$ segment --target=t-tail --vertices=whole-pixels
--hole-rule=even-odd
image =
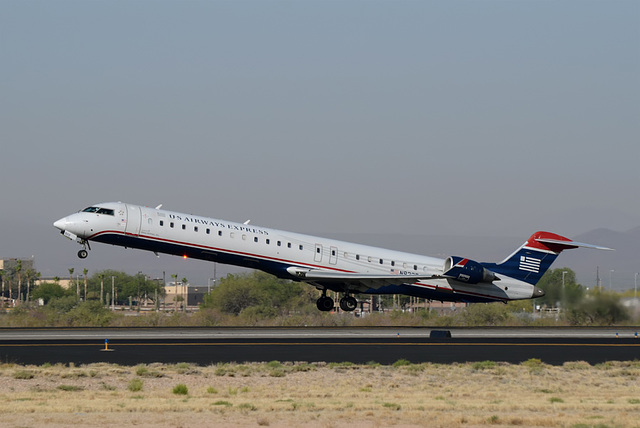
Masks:
[[[581,247],[605,250],[612,250],[609,248],[577,242],[571,240],[565,237],[549,232],[540,231],[535,233],[517,250],[510,256],[501,263],[482,263],[482,266],[498,275],[503,275],[535,285],[549,268],[560,253],[564,250]]]

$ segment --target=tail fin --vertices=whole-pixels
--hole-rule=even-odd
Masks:
[[[510,256],[501,263],[481,263],[485,268],[497,274],[501,274],[530,284],[535,285],[549,268],[560,253],[564,250],[582,247],[606,250],[612,250],[609,248],[576,242],[562,236],[548,232],[540,231],[535,233],[517,250]]]

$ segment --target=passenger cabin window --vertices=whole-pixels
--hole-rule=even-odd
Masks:
[[[194,232],[198,232],[198,227],[196,226],[194,226]]]
[[[221,230],[219,231],[218,232],[218,236],[222,236],[223,234]]]
[[[170,227],[173,228],[174,228],[174,222],[170,222]]]
[[[257,243],[258,243],[258,237],[254,237],[254,242]]]
[[[270,239],[266,239],[266,241],[265,241],[268,246],[270,243]]]
[[[289,242],[287,245],[288,248],[291,248],[292,246],[293,245]]]
[[[182,230],[186,230],[186,226],[184,223],[182,226]]]
[[[160,220],[159,224],[161,225],[159,226],[164,226],[164,221],[162,220]]]
[[[299,245],[299,250],[303,250],[303,245]]]

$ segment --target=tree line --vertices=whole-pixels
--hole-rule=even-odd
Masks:
[[[148,302],[150,307],[157,307],[164,294],[163,284],[142,274],[131,275],[113,270],[102,271],[74,282],[72,287],[64,288],[54,281],[31,287],[31,303],[25,302],[5,317],[0,317],[0,325],[14,325],[21,315],[29,323],[39,322],[43,325],[124,325],[202,325],[206,326],[225,325],[419,325],[431,326],[552,325],[611,325],[639,321],[622,305],[620,295],[597,288],[587,289],[576,282],[575,272],[567,268],[549,270],[537,285],[547,293],[540,299],[509,302],[505,305],[497,303],[474,304],[451,311],[430,310],[428,305],[415,305],[417,299],[408,297],[395,298],[391,296],[375,297],[376,307],[395,308],[389,311],[372,313],[358,318],[352,313],[338,314],[320,313],[316,308],[315,302],[319,294],[315,288],[303,283],[280,279],[259,271],[243,274],[233,274],[221,279],[204,300],[196,314],[170,313],[153,313],[138,317],[128,317],[108,310],[112,302],[119,306],[139,307],[139,302]],[[537,307],[542,308],[559,308],[554,317],[533,316]],[[44,307],[39,307],[32,302],[41,299]],[[369,301],[372,296],[358,296]]]

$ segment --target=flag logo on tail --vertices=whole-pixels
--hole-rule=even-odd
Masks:
[[[535,258],[533,257],[521,256],[520,259],[519,269],[522,270],[531,272],[535,273],[539,273],[541,261],[541,259]]]

